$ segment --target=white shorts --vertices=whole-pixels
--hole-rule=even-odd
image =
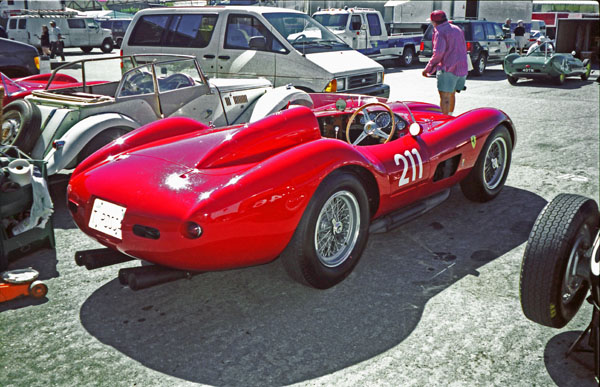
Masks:
[[[525,46],[526,40],[524,36],[516,36],[515,39],[516,39],[517,47],[520,48],[524,48]]]

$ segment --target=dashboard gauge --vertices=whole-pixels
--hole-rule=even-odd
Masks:
[[[402,119],[398,117],[396,117],[396,130],[400,131],[406,128],[406,122]]]
[[[363,125],[367,123],[367,119],[364,114],[360,114],[360,118],[359,120],[360,124],[364,124]]]
[[[375,122],[379,128],[385,128],[389,126],[391,122],[391,118],[389,113],[387,112],[380,112],[375,118]]]

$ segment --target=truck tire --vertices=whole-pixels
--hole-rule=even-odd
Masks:
[[[479,55],[473,66],[472,74],[476,76],[481,76],[485,71],[485,70],[487,63],[487,55],[486,53],[482,51]]]
[[[100,47],[103,53],[108,53],[112,52],[113,48],[114,48],[114,44],[111,38],[106,38],[102,43],[101,47]]]
[[[83,51],[82,52],[86,53],[86,54],[91,52],[93,48],[94,47],[87,46],[83,46],[79,48]]]
[[[39,108],[27,100],[21,99],[12,102],[4,107],[3,119],[0,131],[0,145],[13,145],[19,148],[22,152],[28,153],[32,150],[39,136],[41,125],[41,114]]]
[[[560,328],[567,324],[578,311],[587,293],[589,287],[584,277],[572,272],[584,258],[584,251],[591,246],[600,221],[600,215],[595,201],[579,195],[567,194],[560,194],[544,207],[535,222],[529,237],[523,257],[520,274],[520,296],[522,308],[526,317],[535,322],[548,327]]]
[[[403,53],[399,59],[400,65],[406,67],[410,66],[414,61],[415,56],[415,52],[413,48],[409,46],[404,48]]]

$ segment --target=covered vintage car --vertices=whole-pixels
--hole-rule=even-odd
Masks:
[[[460,183],[465,196],[476,201],[488,201],[500,193],[508,173],[516,137],[514,125],[504,112],[490,108],[475,109],[456,117],[441,114],[439,106],[416,102],[387,102],[383,99],[358,95],[324,94],[308,94],[312,107],[290,105],[285,109],[252,123],[213,128],[190,119],[174,118],[161,120],[129,133],[93,154],[75,169],[68,186],[68,206],[77,225],[82,231],[106,246],[129,256],[172,268],[193,271],[221,270],[266,263],[280,256],[289,274],[298,281],[319,288],[331,287],[346,277],[359,260],[370,232],[383,232],[428,210],[445,199],[453,185]]]
[[[246,122],[281,108],[288,102],[303,103],[294,99],[296,95],[303,97],[296,89],[289,87],[273,88],[270,82],[264,79],[206,79],[194,57],[177,55],[154,55],[150,54],[78,60],[56,68],[43,90],[35,90],[23,100],[10,103],[5,108],[1,131],[2,145],[15,145],[35,159],[44,159],[47,163],[49,176],[65,168],[71,168],[104,145],[124,134],[143,125],[165,117],[191,117],[201,122],[219,126]],[[78,82],[69,87],[51,90],[51,86],[61,79],[74,79]]]
[[[558,85],[562,85],[567,77],[574,76],[579,76],[583,80],[587,80],[591,72],[591,64],[588,58],[582,61],[571,54],[565,53],[556,53],[552,41],[547,41],[540,45],[535,45],[536,49],[524,56],[520,56],[517,54],[508,55],[504,60],[504,70],[511,85],[517,84],[519,78],[540,79],[546,79],[551,80]]]

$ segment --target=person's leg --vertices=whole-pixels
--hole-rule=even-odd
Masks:
[[[50,42],[50,48],[51,50],[50,55],[50,59],[54,59],[54,58],[56,54],[56,42]]]
[[[457,93],[453,92],[449,94],[451,95],[450,96],[449,113],[448,114],[452,115],[454,111],[455,105],[455,98],[456,94]]]
[[[454,93],[450,92],[439,91],[440,97],[440,107],[442,111],[442,113],[447,115],[448,114],[452,111],[451,108],[451,102]]]

